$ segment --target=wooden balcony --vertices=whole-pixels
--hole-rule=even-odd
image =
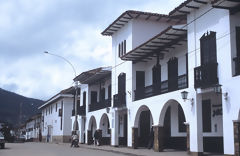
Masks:
[[[218,76],[217,72],[218,68],[218,63],[209,63],[205,65],[204,65],[194,68],[194,84],[195,88],[207,88],[215,85],[218,84]]]
[[[104,100],[99,102],[93,103],[89,105],[89,112],[95,111],[98,110],[109,107],[111,107],[111,99],[106,99]]]
[[[121,107],[125,107],[126,105],[126,93],[118,93],[120,94],[115,94],[113,97],[114,101],[113,102],[113,107],[119,107],[117,108]]]
[[[238,75],[240,75],[240,57],[237,57],[233,58],[233,60],[235,63],[235,76]]]
[[[170,92],[175,91],[181,89],[187,88],[188,86],[188,81],[187,74],[183,74],[185,75],[178,76],[177,82],[178,80],[178,82],[176,86],[171,86],[171,89],[169,89],[169,84],[172,84],[167,80],[162,82],[158,84],[154,84],[134,91],[135,93],[134,101],[154,96]]]
[[[77,108],[77,115],[84,116],[86,115],[86,106],[84,105],[85,106],[81,106]],[[72,112],[72,116],[75,116],[75,109],[73,109]]]

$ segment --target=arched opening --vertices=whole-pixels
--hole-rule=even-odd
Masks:
[[[87,140],[88,144],[93,144],[93,140],[94,134],[97,128],[96,120],[94,116],[93,115],[90,119],[88,129],[88,142]]]
[[[186,125],[183,123],[186,122],[184,112],[181,106],[178,102],[174,100],[169,100],[164,106],[161,112],[160,117],[160,125],[163,126],[163,135],[162,142],[163,140],[162,148],[165,150],[173,149],[176,150],[187,150],[187,140]]]
[[[109,119],[107,115],[108,114],[103,114],[100,121],[100,129],[102,133],[101,142],[102,145],[110,145],[111,131],[110,126]]]
[[[137,127],[137,133],[138,135],[133,136],[138,138],[134,138],[137,139],[137,145],[134,146],[137,147],[144,147],[144,148],[148,147],[150,139],[150,134],[153,123],[153,119],[150,111],[148,107],[147,106],[144,106],[140,107],[137,113],[135,120],[135,124]]]

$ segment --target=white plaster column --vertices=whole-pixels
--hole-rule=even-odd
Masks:
[[[194,107],[192,108],[192,112],[193,116],[191,121],[190,124],[190,152],[192,153],[196,153],[196,155],[201,155],[201,154],[203,151],[203,140],[202,123],[202,96],[201,94],[197,94],[196,97],[196,99],[194,103]]]
[[[114,112],[112,112],[112,122],[111,120],[112,124],[111,137],[111,145],[114,146],[118,146],[119,144],[119,131],[118,133],[119,125],[119,114],[117,110],[114,110]]]

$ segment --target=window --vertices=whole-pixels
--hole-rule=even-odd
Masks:
[[[203,128],[203,132],[211,132],[211,100],[207,99],[209,100],[203,100],[202,103],[202,120]]]
[[[240,27],[236,27],[236,56],[237,57],[233,58],[233,60],[235,64],[235,75],[240,75]]]
[[[50,108],[51,110],[51,115],[52,113],[52,106],[53,108],[52,104]]]
[[[108,88],[108,99],[111,99],[111,85],[109,85]]]
[[[45,110],[46,116],[47,114],[47,107]]]
[[[86,92],[83,92],[83,106],[86,106]]]
[[[240,57],[240,27],[236,27],[236,43],[237,53],[237,57]]]
[[[56,105],[56,110],[55,110],[57,113],[57,102]]]
[[[118,56],[121,57],[126,54],[126,40],[122,41],[120,44],[119,42],[118,49]]]
[[[215,63],[217,62],[216,53],[216,32],[210,31],[210,33],[207,33],[203,35],[200,39],[200,44],[201,48],[200,46],[201,56],[201,65],[204,65],[210,63]]]

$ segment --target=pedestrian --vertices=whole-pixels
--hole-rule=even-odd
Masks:
[[[95,130],[94,135],[94,146],[97,145],[98,137],[98,132],[99,131]]]
[[[152,126],[149,134],[148,148],[149,149],[151,149],[153,147],[154,135],[153,127]]]
[[[79,147],[78,142],[79,142],[77,133],[74,131],[72,133],[71,141],[72,139],[71,143],[71,147],[74,146],[75,147]]]

